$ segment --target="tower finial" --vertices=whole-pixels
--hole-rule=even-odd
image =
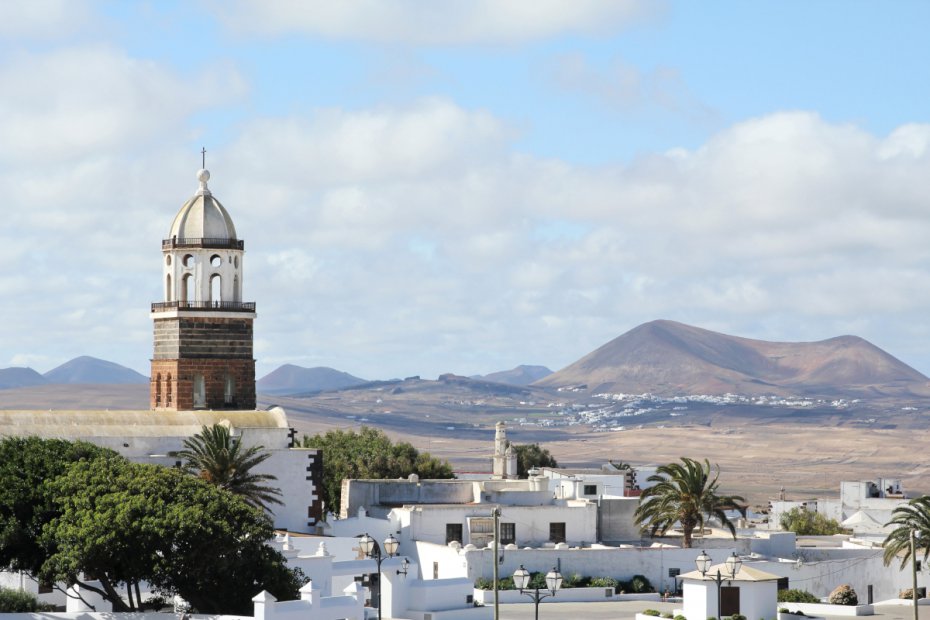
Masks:
[[[202,169],[204,169],[206,168],[205,163],[205,157],[206,151],[205,147],[202,147],[201,153],[202,155]]]

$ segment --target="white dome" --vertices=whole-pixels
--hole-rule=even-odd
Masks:
[[[170,239],[211,239],[232,240],[237,239],[235,227],[229,214],[219,201],[214,198],[207,187],[207,182],[210,177],[209,172],[205,170],[200,170],[197,175],[201,185],[197,193],[182,206],[174,219],[169,234]]]

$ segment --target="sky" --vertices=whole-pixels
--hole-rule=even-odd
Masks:
[[[808,342],[846,334],[858,335],[930,375],[930,188],[930,3],[919,0],[878,3],[862,1],[450,0],[220,0],[154,1],[33,0],[0,4],[0,366],[31,366],[42,373],[80,354],[103,358],[147,373],[153,345],[149,303],[161,300],[161,244],[179,207],[195,192],[203,147],[212,191],[228,210],[245,245],[243,298],[258,303],[255,330],[258,376],[284,364],[333,367],[367,379],[487,373],[533,363],[559,369],[639,324],[661,317],[747,338]]]

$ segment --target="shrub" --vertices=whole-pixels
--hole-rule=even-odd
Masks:
[[[660,612],[658,610],[652,609],[647,609],[643,611],[643,615],[652,616],[656,616],[656,617],[660,616]]]
[[[485,590],[491,590],[493,587],[493,580],[482,577],[478,577],[475,581],[474,586],[476,589]]]
[[[833,535],[846,532],[838,521],[816,512],[809,511],[805,508],[797,507],[781,515],[780,524],[783,529],[794,532],[798,535]]]
[[[787,608],[778,608],[778,613],[790,613],[789,609]]]
[[[839,586],[831,592],[829,599],[829,603],[836,605],[858,605],[858,598],[856,593],[852,587],[848,584],[844,584]]]
[[[569,588],[586,587],[591,580],[590,577],[583,576],[577,573],[573,573],[563,579],[562,588]]]
[[[806,603],[820,603],[820,599],[809,592],[798,589],[787,589],[783,590],[779,590],[777,594],[777,602],[783,602]]]
[[[709,620],[717,620],[716,616],[710,616],[706,619]]]
[[[615,579],[611,577],[594,577],[589,580],[588,585],[591,587],[617,588],[619,582]]]
[[[0,613],[21,613],[34,612],[38,610],[39,604],[35,595],[23,591],[4,588],[0,588]]]
[[[622,589],[628,592],[639,593],[650,593],[655,591],[650,581],[644,575],[634,575],[630,581],[626,582],[620,582],[619,584]]]
[[[489,578],[479,577],[475,581],[475,588],[483,590],[493,590],[493,580]],[[503,577],[498,580],[498,590],[514,590],[515,588],[512,576],[506,576],[508,577]]]
[[[687,620],[686,616],[679,614],[680,615],[675,615],[673,620]]]
[[[898,598],[902,599],[913,600],[913,591],[910,587],[899,591]],[[917,590],[917,595],[918,599],[926,598],[926,587],[918,587]]]
[[[734,614],[730,616],[730,620],[746,620],[746,616],[745,616],[741,614]]]

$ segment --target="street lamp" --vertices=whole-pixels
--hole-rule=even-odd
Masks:
[[[545,580],[549,593],[541,593],[540,589],[536,588],[530,591],[524,591],[528,586],[530,579],[530,574],[522,565],[513,573],[513,579],[515,586],[519,589],[520,593],[528,596],[533,599],[535,606],[535,618],[538,620],[539,616],[539,604],[543,599],[551,596],[555,596],[556,592],[560,589],[563,581],[563,577],[554,566],[546,575]]]
[[[382,609],[381,604],[381,565],[385,558],[375,540],[366,533],[359,541],[360,549],[367,558],[375,560],[377,564],[378,586],[378,619],[381,620]],[[383,541],[384,550],[387,558],[394,557],[398,551],[399,541],[391,534]],[[405,558],[403,570],[398,570],[396,574],[401,574],[406,575],[408,563]]]
[[[730,580],[735,578],[741,568],[742,562],[734,551],[726,560],[724,564],[727,572],[726,576],[722,575],[720,569],[717,569],[716,574],[713,578],[716,583],[717,589],[717,599],[718,607],[717,620],[721,620],[722,608],[721,592],[722,581],[726,579]],[[705,577],[711,565],[712,559],[703,551],[695,560],[695,564],[698,571]]]

